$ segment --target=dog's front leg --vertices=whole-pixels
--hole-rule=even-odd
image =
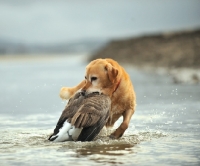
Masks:
[[[121,137],[124,133],[125,131],[128,127],[132,116],[134,112],[134,110],[130,109],[128,110],[126,110],[123,114],[123,121],[119,127],[114,131],[116,132],[113,132],[110,136],[110,138],[116,139]]]
[[[84,80],[81,82],[76,86],[72,87],[62,87],[60,91],[60,97],[63,99],[67,100],[72,96],[80,89],[82,89],[85,84],[85,80]]]

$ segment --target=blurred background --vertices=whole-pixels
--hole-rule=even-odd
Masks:
[[[200,116],[200,33],[200,0],[104,0],[98,1],[84,0],[0,0],[0,136],[0,157],[1,165],[45,165],[50,164],[65,165],[74,164],[87,165],[98,165],[103,160],[103,164],[115,165],[133,163],[139,165],[153,165],[199,165],[200,147],[200,126],[199,122]],[[80,156],[81,148],[86,151],[89,150],[80,144],[71,149],[64,145],[60,148],[46,141],[48,135],[52,132],[63,109],[66,105],[66,101],[62,101],[59,97],[60,88],[64,86],[74,86],[84,79],[86,65],[91,59],[100,58],[112,58],[118,61],[128,72],[133,83],[137,98],[137,107],[129,128],[118,145],[124,144],[131,145],[131,151],[126,147],[120,152],[119,146],[112,148],[102,158],[102,148],[95,150],[100,151],[98,156],[92,145],[96,146],[97,142],[88,146],[92,151],[85,156]],[[138,140],[130,144],[129,140]],[[120,125],[121,118],[115,125]],[[118,141],[113,140],[113,146]],[[107,152],[107,146],[103,151]]]
[[[57,1],[47,0],[42,1],[38,0],[0,0],[0,55],[21,54],[27,55],[30,54],[59,54],[87,52],[92,53],[104,46],[112,40],[119,40],[136,37],[167,33],[198,30],[200,27],[200,0],[153,0],[149,1],[145,0],[137,1],[124,0],[98,1],[93,1],[89,0],[85,1],[77,0],[78,1],[61,0]]]

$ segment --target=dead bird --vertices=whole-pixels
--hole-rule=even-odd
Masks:
[[[60,142],[65,141],[92,141],[99,133],[106,123],[108,119],[109,115],[109,112],[111,108],[111,101],[108,95],[101,94],[98,92],[94,92],[86,95],[84,92],[78,92],[70,99],[67,105],[63,111],[58,121],[55,130],[54,128],[54,132],[49,138],[50,141]]]

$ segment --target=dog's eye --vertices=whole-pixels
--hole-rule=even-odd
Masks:
[[[97,77],[91,77],[91,82],[97,80]]]
[[[85,78],[86,79],[87,79],[86,75]]]

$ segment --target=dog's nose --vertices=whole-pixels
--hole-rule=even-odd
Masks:
[[[86,90],[81,90],[82,97],[83,96],[85,96]]]

